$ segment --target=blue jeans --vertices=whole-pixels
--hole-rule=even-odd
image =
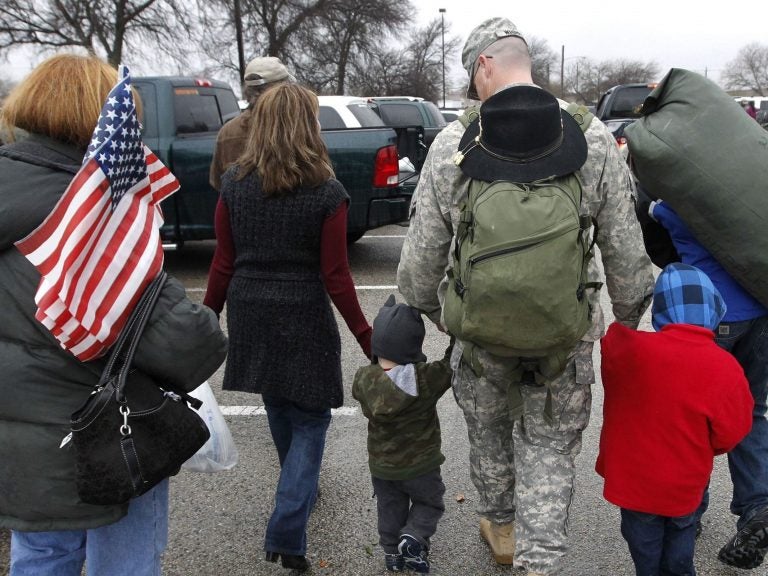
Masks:
[[[695,576],[696,572],[693,563],[695,544],[696,522],[696,513],[681,517],[672,518],[633,511],[621,508],[621,532],[628,545],[635,567],[637,576]]]
[[[267,527],[265,539],[265,551],[304,556],[306,552],[306,526],[316,497],[318,482],[326,435],[331,417],[330,409],[311,411],[285,400],[274,397],[263,397],[271,433],[278,455],[281,467],[275,498],[275,507]]]
[[[768,506],[768,417],[767,413],[768,381],[768,315],[754,320],[719,324],[716,341],[720,346],[734,355],[742,367],[748,380],[754,401],[753,424],[751,431],[728,455],[728,460],[733,487],[731,512],[739,516],[737,524],[739,530],[756,513]]]
[[[112,524],[86,530],[70,530],[39,532],[11,531],[10,576],[80,576],[84,562],[88,576],[160,576],[162,556],[168,541],[168,512],[169,482],[167,478],[147,493],[131,501],[126,516]]]

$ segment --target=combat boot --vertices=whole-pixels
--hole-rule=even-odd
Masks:
[[[480,523],[480,533],[482,538],[488,543],[495,561],[499,564],[506,565],[512,565],[514,557],[515,547],[514,522],[503,524],[496,524],[485,518],[481,518]]]

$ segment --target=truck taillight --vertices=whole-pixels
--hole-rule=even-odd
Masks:
[[[195,84],[198,86],[203,87],[210,87],[212,86],[212,82],[210,80],[206,79],[199,78],[195,80]]]
[[[397,186],[399,178],[399,165],[396,145],[390,145],[380,148],[377,152],[374,165],[373,187],[380,188]]]

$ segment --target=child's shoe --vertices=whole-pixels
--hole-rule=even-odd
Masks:
[[[427,558],[428,554],[428,547],[420,542],[414,537],[407,534],[402,534],[398,549],[403,558],[405,567],[418,573],[429,573],[430,569],[430,564]]]
[[[405,563],[404,559],[402,555],[398,553],[385,553],[385,564],[386,570],[396,572],[403,572],[405,569]]]

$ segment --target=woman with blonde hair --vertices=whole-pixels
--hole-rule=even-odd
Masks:
[[[10,576],[80,576],[84,563],[89,576],[153,576],[161,574],[161,563],[168,536],[168,479],[139,497],[120,505],[92,505],[80,501],[76,486],[74,449],[61,442],[69,432],[71,414],[80,408],[99,381],[107,358],[83,362],[61,347],[55,337],[35,318],[35,295],[41,277],[38,271],[13,245],[38,227],[53,209],[79,169],[108,94],[117,81],[117,71],[94,56],[56,55],[37,66],[9,95],[0,114],[6,134],[27,133],[24,138],[0,147],[0,387],[0,528],[11,529]],[[168,277],[150,317],[134,357],[132,379],[148,375],[190,391],[216,371],[226,355],[226,340],[212,311],[187,299],[182,284]]]
[[[204,303],[220,313],[226,300],[230,344],[223,389],[261,393],[281,468],[273,511],[265,533],[266,560],[274,562],[281,558],[283,567],[306,571],[306,526],[315,498],[331,409],[343,405],[339,333],[329,299],[334,303],[366,355],[370,357],[371,329],[360,308],[347,262],[346,235],[348,196],[334,175],[318,124],[318,99],[312,91],[295,84],[282,84],[266,90],[254,107],[248,142],[239,160],[223,175],[221,195],[216,212],[217,244]]]

